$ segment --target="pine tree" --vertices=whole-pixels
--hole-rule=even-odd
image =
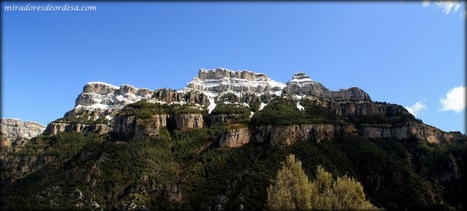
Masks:
[[[292,154],[287,157],[286,161],[282,163],[282,167],[272,184],[271,184],[267,190],[268,192],[268,205],[270,209],[277,210],[307,210],[311,209],[311,202],[310,200],[313,192],[312,187],[313,188],[307,176],[303,170],[301,162]]]

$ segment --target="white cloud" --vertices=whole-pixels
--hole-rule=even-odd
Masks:
[[[411,106],[407,106],[405,107],[409,112],[415,116],[421,111],[425,109],[426,109],[426,105],[421,101],[420,100],[415,103],[415,104]]]
[[[444,98],[441,98],[440,101],[442,107],[441,108],[442,111],[453,111],[457,113],[463,111],[465,108],[465,95],[466,87],[461,85],[462,86],[455,87],[449,90]]]
[[[460,4],[462,4],[458,1],[434,1],[434,4],[437,9],[442,9],[445,14],[449,14],[452,12],[457,12],[460,8]],[[423,6],[425,7],[429,7],[431,3],[427,0],[424,0],[423,2]]]

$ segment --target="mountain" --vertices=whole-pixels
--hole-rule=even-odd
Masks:
[[[131,85],[116,86],[101,82],[88,82],[75,101],[75,106],[62,117],[48,124],[42,135],[32,138],[16,150],[7,151],[1,162],[0,188],[2,208],[7,210],[26,209],[151,209],[192,209],[196,210],[217,209],[267,209],[267,188],[288,154],[295,154],[303,163],[304,172],[313,179],[318,165],[337,176],[351,176],[362,183],[367,198],[377,207],[385,209],[463,209],[466,186],[466,136],[458,132],[446,132],[421,122],[400,105],[372,101],[370,96],[358,86],[332,91],[302,72],[295,73],[287,83],[278,82],[260,73],[219,68],[209,70],[201,69],[196,77],[181,90],[137,88]],[[15,126],[10,131],[21,130]]]
[[[145,88],[137,88],[131,85],[116,86],[101,82],[90,82],[83,87],[83,91],[76,99],[75,108],[65,114],[64,118],[58,120],[48,125],[45,134],[54,135],[66,131],[77,131],[85,134],[94,133],[103,134],[113,130],[117,132],[119,127],[112,123],[114,117],[125,106],[143,100],[150,103],[186,105],[206,110],[209,115],[216,108],[217,104],[232,103],[248,107],[252,104],[259,104],[262,109],[275,97],[281,96],[297,101],[297,107],[301,107],[299,100],[310,100],[315,104],[326,109],[340,117],[348,119],[349,134],[360,135],[366,138],[391,138],[404,139],[413,136],[431,142],[437,143],[451,140],[456,136],[420,122],[402,106],[393,104],[372,101],[370,96],[364,91],[357,87],[353,87],[336,91],[329,90],[322,84],[311,79],[303,72],[296,73],[286,84],[272,80],[264,74],[247,71],[234,71],[222,68],[209,70],[201,69],[196,77],[184,88],[179,90],[163,89],[150,90]],[[158,123],[165,127],[167,121],[163,120]],[[341,133],[341,131],[331,131],[328,133]],[[201,120],[205,117],[196,117]]]

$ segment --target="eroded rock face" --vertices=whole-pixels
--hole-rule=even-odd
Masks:
[[[412,116],[404,107],[399,105],[393,104],[388,104],[376,103],[368,101],[331,101],[328,100],[324,101],[320,101],[318,104],[328,109],[334,113],[340,116],[350,117],[363,116],[376,116],[388,118],[397,117],[401,117]]]
[[[412,137],[417,137],[418,139],[426,141],[432,143],[441,143],[455,139],[451,134],[442,131],[434,127],[427,125],[419,123],[405,123],[407,124],[397,125],[382,124],[374,125],[364,125],[360,131],[361,135],[365,138],[395,138],[400,140],[405,139]]]
[[[294,95],[310,96],[318,98],[325,98],[330,99],[333,101],[372,101],[369,95],[358,87],[353,87],[349,89],[342,89],[338,91],[330,91],[324,86],[320,83],[312,80],[304,72],[298,72],[300,73],[295,73],[291,81],[287,82],[287,86],[284,88],[283,93],[287,95]]]
[[[340,124],[336,125],[330,124],[306,124],[304,125],[276,126],[261,126],[257,127],[253,133],[252,139],[257,142],[261,143],[282,144],[289,145],[293,144],[297,141],[303,140],[307,140],[319,142],[322,141],[331,140],[336,137],[344,135],[357,135],[357,130],[354,125],[348,124]]]
[[[25,123],[18,119],[2,118],[0,122],[1,128],[1,134],[2,138],[13,140],[18,139],[30,139],[39,135],[44,131],[45,128],[46,127],[38,123],[34,122],[26,121]]]
[[[169,89],[158,89],[154,92],[153,97],[154,99],[160,101],[168,103],[174,103],[172,102],[181,103],[187,103],[191,105],[197,104],[203,106],[207,106],[209,105],[209,101],[208,97],[204,94],[200,92],[191,91],[185,92]]]
[[[66,132],[76,132],[84,134],[82,135],[87,135],[91,133],[96,133],[94,134],[102,135],[110,131],[110,126],[107,124],[91,124],[91,125],[76,123],[50,123],[44,132],[45,135],[58,135],[59,133]]]
[[[222,68],[218,68],[213,70],[207,70],[201,69],[198,73],[198,77],[195,77],[187,86],[188,90],[193,90],[206,91],[216,93],[227,92],[229,91],[239,93],[248,93],[246,92],[255,93],[272,93],[277,92],[282,90],[285,85],[283,83],[277,82],[269,78],[265,75],[260,73],[256,73],[249,71],[234,71]]]
[[[167,127],[167,122],[170,116],[171,115],[165,114],[160,114],[156,115],[152,115],[151,117],[144,119],[134,116],[116,116],[113,127],[113,132],[120,133],[125,135],[125,137],[129,137],[141,135],[148,136],[156,136],[160,135],[160,127]]]
[[[203,128],[204,120],[203,115],[201,114],[176,114],[175,117],[176,128],[179,129],[188,129],[199,128]]]
[[[248,128],[249,127],[242,127],[240,128],[230,129],[224,134],[220,137],[219,142],[219,146],[224,147],[230,147],[228,148],[238,147],[242,146],[250,142],[250,138],[251,134]]]
[[[79,95],[75,102],[75,108],[84,107],[89,110],[102,109],[120,108],[128,104],[136,102],[143,99],[149,100],[153,95],[153,91],[145,88],[137,88],[131,85],[124,84],[119,87],[109,84],[101,82],[91,82],[86,84],[83,88],[83,92]]]
[[[153,97],[154,98],[158,100],[163,101],[168,103],[175,102],[181,102],[183,99],[184,93],[180,92],[176,91],[178,90],[167,89],[163,88],[165,89],[158,89],[154,92]]]
[[[7,152],[13,150],[13,151],[18,147],[22,146],[28,142],[31,139],[43,133],[46,127],[38,123],[29,121],[23,122],[18,119],[3,118],[0,120],[1,130],[1,146],[2,152]]]

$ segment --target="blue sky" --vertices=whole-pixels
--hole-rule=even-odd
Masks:
[[[5,11],[4,5],[26,6],[28,2],[2,2],[2,117],[36,121],[45,125],[58,118],[74,107],[75,100],[86,83],[92,81],[101,81],[116,85],[126,84],[153,89],[166,87],[176,89],[183,88],[197,73],[198,69],[222,67],[235,70],[248,70],[264,73],[276,81],[287,82],[295,72],[304,71],[312,78],[332,90],[357,86],[369,93],[373,100],[399,104],[407,107],[426,123],[447,131],[460,131],[465,133],[465,59],[465,20],[464,3],[456,4],[448,11],[440,5],[417,2],[332,3],[318,2],[221,2],[179,2],[175,3],[147,2],[115,2],[63,3],[54,1],[50,3],[32,2],[31,5],[97,5],[97,11],[87,12],[41,11]]]

